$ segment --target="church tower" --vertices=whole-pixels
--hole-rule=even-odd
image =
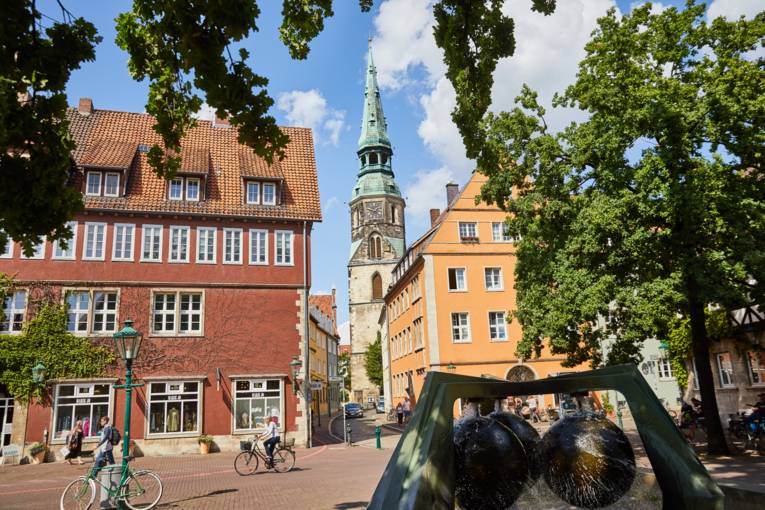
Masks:
[[[349,281],[349,310],[351,353],[351,400],[366,403],[371,396],[376,400],[381,390],[367,379],[365,366],[365,354],[369,344],[376,340],[380,327],[378,322],[384,304],[383,297],[391,280],[391,271],[405,250],[404,203],[392,169],[392,149],[388,134],[370,45],[368,57],[362,126],[357,151],[359,168],[350,203],[351,225],[351,247],[348,267]]]

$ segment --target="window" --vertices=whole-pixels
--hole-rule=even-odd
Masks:
[[[0,333],[17,333],[22,332],[25,313],[26,297],[26,291],[22,290],[9,293],[5,296],[3,302],[2,317],[0,317]]]
[[[54,422],[53,439],[64,441],[78,419],[82,422],[84,438],[95,438],[101,433],[100,418],[111,414],[111,385],[107,383],[86,384],[60,384],[56,386],[54,409]]]
[[[250,243],[250,256],[249,263],[255,265],[264,265],[268,264],[268,231],[260,229],[249,229]]]
[[[169,184],[169,200],[182,200],[183,196],[183,179],[179,178],[171,180]]]
[[[196,259],[197,263],[214,264],[216,261],[217,235],[217,229],[214,227],[198,227],[197,232],[197,255]]]
[[[104,251],[106,227],[106,223],[91,223],[89,222],[85,224],[85,244],[83,258],[85,260],[104,260],[105,256]]]
[[[200,180],[197,178],[186,178],[186,200],[191,201],[199,201],[200,184]]]
[[[110,172],[105,174],[104,185],[104,196],[111,197],[115,197],[119,196],[119,190],[120,174]]]
[[[450,291],[466,291],[467,289],[465,274],[465,268],[448,268],[448,282]]]
[[[290,231],[275,231],[275,265],[293,265],[293,233]]]
[[[132,261],[134,257],[133,252],[135,229],[135,225],[131,224],[114,224],[114,235],[112,260],[119,261]]]
[[[260,184],[257,182],[246,182],[246,200],[248,204],[256,204],[260,203]]]
[[[117,331],[117,307],[118,295],[116,291],[71,290],[65,293],[65,300],[67,307],[67,332],[83,334],[109,334]]]
[[[169,382],[150,382],[149,387],[149,409],[148,418],[150,435],[161,434],[187,434],[197,435],[199,428],[199,418],[201,410],[200,385],[199,381],[173,381]]]
[[[503,290],[503,285],[502,272],[501,268],[485,268],[485,284],[486,290],[491,291],[499,291]]]
[[[202,335],[203,304],[203,297],[201,293],[181,292],[158,292],[153,295],[153,307],[152,332],[161,335]]]
[[[382,257],[382,246],[381,239],[379,235],[373,234],[369,239],[369,259],[378,259]]]
[[[468,313],[461,312],[461,313],[451,313],[452,325],[452,336],[453,342],[470,342],[470,334],[469,317]]]
[[[372,300],[378,300],[383,298],[382,287],[382,281],[381,276],[377,273],[375,273],[372,278]]]
[[[414,301],[421,297],[421,291],[419,283],[419,276],[417,276],[413,278],[412,283],[412,301]]]
[[[21,258],[26,259],[43,259],[45,252],[45,241],[44,239],[39,242],[33,245],[33,253],[29,256],[25,255],[22,250]]]
[[[657,359],[658,376],[660,380],[673,379],[672,369],[671,365],[671,361],[667,358],[661,358]]]
[[[396,205],[391,204],[390,209],[390,214],[391,222],[394,224],[398,223],[397,222],[397,210],[395,206]]]
[[[512,238],[508,232],[505,223],[501,222],[492,222],[492,238],[493,242],[511,242]]]
[[[490,340],[495,341],[502,341],[507,340],[506,321],[506,317],[505,312],[489,312],[489,322]]]
[[[224,255],[223,264],[242,264],[242,229],[234,229],[224,228]]]
[[[462,242],[474,242],[478,241],[477,228],[477,224],[473,222],[459,222],[459,237]]]
[[[747,354],[747,359],[751,382],[752,385],[765,385],[765,354],[761,351],[749,351]]]
[[[170,229],[170,245],[169,262],[177,262],[185,263],[189,262],[189,258],[188,247],[190,227],[180,226],[172,226]]]
[[[375,153],[371,153],[370,155],[369,153],[369,158],[370,164],[377,164],[378,162],[378,155]]]
[[[270,416],[281,417],[282,413],[283,396],[282,383],[281,379],[247,379],[235,381],[235,398],[234,428],[235,432],[262,430],[266,428]]]
[[[101,193],[101,186],[102,172],[87,172],[86,179],[86,195],[93,196],[99,196]]]
[[[13,251],[13,242],[11,238],[5,234],[1,228],[0,230],[0,242],[5,242],[4,246],[0,252],[0,258],[11,258]]]
[[[161,225],[142,225],[142,249],[141,262],[161,262],[162,258],[162,238],[163,231]]]
[[[423,323],[422,319],[416,319],[414,322],[414,330],[415,346],[415,350],[423,348]]]
[[[720,384],[720,387],[731,387],[735,386],[733,380],[733,372],[731,356],[729,352],[725,352],[716,354],[716,358],[718,367],[718,372]]]
[[[74,260],[75,258],[77,235],[77,221],[72,221],[67,223],[67,226],[72,230],[72,237],[66,241],[67,246],[65,250],[60,241],[54,241],[52,259],[69,260]]]
[[[275,205],[276,201],[276,195],[275,191],[276,187],[274,183],[263,183],[263,204],[268,205]]]

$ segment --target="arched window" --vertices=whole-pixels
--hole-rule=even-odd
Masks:
[[[360,159],[361,159],[361,163],[363,165],[361,166],[366,165],[366,156],[364,155],[362,155]]]
[[[381,276],[377,273],[375,273],[372,278],[372,299],[375,300],[382,299],[383,295],[382,294],[382,281]]]
[[[391,203],[390,210],[390,215],[391,223],[395,224],[398,222],[397,219],[397,209],[395,205]]]
[[[374,234],[370,236],[368,243],[369,243],[369,258],[373,259],[377,259],[382,258],[382,245],[381,238],[378,234]]]
[[[378,155],[375,153],[370,153],[369,156],[369,160],[370,164],[377,164],[378,162]]]
[[[383,153],[381,156],[381,162],[382,164],[386,164],[388,160],[388,155]]]

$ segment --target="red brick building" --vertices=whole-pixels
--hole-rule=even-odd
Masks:
[[[128,317],[145,338],[133,372],[144,385],[134,393],[131,435],[145,454],[196,451],[198,435],[211,434],[222,450],[237,448],[239,440],[264,427],[268,415],[278,414],[284,435],[306,444],[309,427],[300,393],[294,394],[290,361],[302,357],[305,343],[307,294],[311,282],[310,259],[312,223],[322,220],[311,131],[303,128],[283,128],[291,140],[284,160],[269,165],[236,141],[237,131],[225,122],[199,121],[182,142],[181,169],[170,183],[156,176],[147,163],[147,149],[159,141],[149,115],[94,109],[91,100],[84,99],[69,114],[71,132],[77,143],[76,162],[86,210],[71,223],[76,234],[66,251],[55,243],[43,242],[31,258],[24,257],[16,244],[0,255],[0,272],[15,275],[19,289],[5,304],[7,320],[0,327],[11,331],[34,313],[28,306],[41,291],[68,305],[70,332],[107,342]],[[16,406],[11,435],[15,444],[47,440],[52,445],[62,444],[75,419],[86,423],[86,442],[96,442],[98,416],[108,414],[121,430],[124,416],[124,392],[113,387],[124,379],[122,364],[100,379],[48,381],[51,405]]]

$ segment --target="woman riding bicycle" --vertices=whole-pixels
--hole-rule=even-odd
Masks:
[[[268,436],[271,437],[263,442],[268,459],[270,464],[273,465],[273,453],[276,446],[280,441],[280,434],[278,424],[278,416],[271,416],[266,431],[260,438]]]

